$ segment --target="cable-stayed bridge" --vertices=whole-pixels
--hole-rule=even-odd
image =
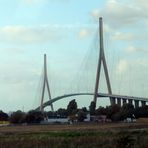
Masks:
[[[112,105],[117,103],[117,104],[121,106],[121,105],[126,103],[130,103],[132,104],[134,100],[135,104],[135,107],[139,107],[139,102],[141,101],[142,106],[145,106],[146,104],[147,101],[148,103],[148,98],[136,97],[130,96],[126,96],[111,94],[99,93],[98,92],[97,97],[101,97],[103,98],[108,97],[113,99],[114,101]],[[42,104],[44,105],[42,107],[44,108],[48,106],[50,106],[55,102],[64,98],[76,96],[94,96],[94,93],[77,93],[73,94],[67,94],[55,97],[56,98],[53,98],[50,100]],[[38,110],[40,110],[40,107],[37,107],[39,108],[35,108]],[[121,101],[122,99],[122,103]]]
[[[142,106],[145,106],[148,101],[148,98],[142,97],[138,97],[127,95],[120,95],[112,93],[112,89],[110,80],[109,75],[106,59],[104,51],[103,34],[103,21],[101,17],[99,20],[99,41],[100,51],[97,65],[97,69],[95,83],[95,87],[94,92],[90,93],[86,92],[79,92],[66,94],[52,98],[51,95],[48,79],[47,70],[46,57],[46,53],[44,56],[44,74],[42,90],[42,95],[40,101],[40,106],[35,109],[42,111],[43,111],[45,107],[50,106],[51,106],[51,110],[53,110],[53,103],[59,100],[70,97],[77,96],[93,96],[93,100],[96,104],[97,100],[97,98],[101,97],[102,99],[105,98],[110,98],[110,104],[112,105],[117,104],[121,106],[122,105],[126,103],[128,103],[132,104],[136,107],[139,107],[140,103],[141,103]],[[99,87],[100,81],[101,71],[101,67],[103,67],[104,71],[105,81],[106,79],[107,88],[108,92],[106,93],[100,93]],[[45,91],[45,87],[47,86],[47,91],[49,100],[46,102],[44,102]]]

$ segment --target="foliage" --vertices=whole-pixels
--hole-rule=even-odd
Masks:
[[[44,112],[45,116],[49,117],[47,118],[52,118],[56,116],[57,115],[56,112],[52,111],[47,111],[49,112]]]
[[[74,100],[71,100],[67,106],[67,109],[61,108],[54,112],[52,111],[44,112],[44,114],[39,111],[37,111],[33,110],[28,112],[27,114],[21,111],[17,111],[13,113],[12,114],[9,120],[10,120],[11,123],[25,123],[23,122],[32,123],[40,123],[44,118],[45,117],[51,118],[58,117],[62,117],[75,116],[77,113],[77,118],[79,122],[81,122],[85,119],[88,112],[91,114],[89,115],[98,115],[96,116],[102,115],[106,115],[108,119],[110,119],[113,121],[122,121],[127,118],[132,118],[134,114],[136,118],[143,117],[148,117],[148,106],[138,107],[140,108],[133,108],[135,107],[131,104],[124,104],[121,108],[119,105],[115,105],[103,107],[100,106],[100,107],[96,109],[96,105],[93,101],[91,102],[89,108],[89,112],[86,107],[81,108],[83,109],[78,109],[77,107],[77,103],[74,98]],[[8,115],[2,111],[0,111],[0,121],[7,120],[8,120]]]
[[[86,130],[84,131],[63,131],[43,132],[35,133],[31,132],[26,134],[25,133],[17,134],[12,134],[0,135],[0,143],[0,147],[10,147],[14,148],[18,147],[25,148],[35,147],[40,148],[45,147],[45,148],[49,147],[64,148],[78,148],[76,147],[82,148],[86,148],[84,147],[91,148],[95,148],[99,147],[104,148],[147,148],[148,142],[148,134],[146,131],[142,131],[140,130],[135,132],[125,131],[126,132],[121,131],[117,132],[118,131],[97,131],[97,132],[84,129]]]
[[[8,121],[9,116],[7,116],[9,115],[1,110],[0,113],[0,121]]]
[[[59,115],[61,117],[67,117],[68,115],[68,113],[66,109],[61,108],[56,111],[57,115]]]
[[[113,122],[115,118],[116,121],[115,115],[116,115],[120,112],[121,108],[120,106],[115,104],[116,105],[109,106],[105,109],[107,109],[107,117],[111,119]]]
[[[23,112],[19,110],[17,111],[12,113],[9,120],[10,120],[10,123],[19,124],[26,122],[25,121],[26,114]]]
[[[120,118],[124,119],[128,118],[132,118],[132,117],[134,113],[134,106],[131,104],[124,104],[121,109],[121,115],[122,117]]]
[[[78,114],[77,112],[78,117],[78,121],[81,122],[83,122],[86,117],[86,111],[85,113],[83,109],[79,109]]]
[[[44,116],[42,112],[34,110],[32,110],[28,112],[26,116],[26,122],[29,123],[40,123],[43,119],[44,121]]]
[[[86,107],[82,107],[83,112],[88,113],[89,112]]]
[[[130,148],[134,147],[134,143],[135,141],[132,136],[132,135],[128,133],[124,133],[122,132],[118,134],[118,137],[116,141],[116,146],[122,148]]]
[[[91,115],[95,115],[95,111],[96,105],[94,101],[93,100],[90,104],[89,108],[90,114]]]
[[[71,115],[76,113],[77,111],[77,103],[74,98],[72,101],[70,101],[67,107],[67,111],[68,115]]]
[[[97,110],[96,108],[95,114],[98,115],[107,115],[107,111],[106,108],[100,106]]]
[[[134,112],[136,118],[143,117],[144,117],[148,118],[148,106],[143,106],[145,107],[140,107],[135,109]]]

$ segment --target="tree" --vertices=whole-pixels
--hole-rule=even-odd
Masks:
[[[142,107],[136,108],[134,112],[134,114],[136,118],[143,117],[148,117],[148,106],[144,106]]]
[[[96,108],[95,114],[98,115],[107,115],[107,111],[106,108],[100,106],[97,110]]]
[[[86,117],[86,112],[83,111],[83,109],[79,109],[78,114],[77,112],[78,117],[78,121],[81,122],[83,122]]]
[[[70,101],[67,107],[67,111],[68,115],[71,115],[76,113],[77,111],[77,101],[76,103],[75,99],[74,99]]]
[[[108,106],[106,108],[106,113],[108,114],[106,114],[108,118],[109,118],[113,120],[112,116],[113,118],[113,114],[114,116],[115,114],[120,112],[121,108],[119,105],[115,104],[116,105]]]
[[[52,118],[56,116],[56,112],[51,111],[47,111],[49,112],[46,112],[46,116],[49,118]]]
[[[121,114],[122,118],[121,116],[122,120],[123,120],[129,117],[129,118],[133,118],[132,117],[134,113],[134,106],[133,105],[128,103],[129,104],[124,104],[121,109]]]
[[[10,120],[10,123],[19,124],[26,122],[25,121],[26,114],[23,112],[19,110],[17,111],[12,113],[9,120]]]
[[[59,108],[61,109],[58,109],[56,113],[59,115],[61,116],[59,117],[67,117],[68,115],[68,114],[66,109]]]
[[[95,115],[95,111],[96,105],[94,101],[92,101],[89,107],[90,115]]]
[[[88,113],[89,112],[86,107],[82,107],[83,112]]]
[[[40,123],[43,119],[44,121],[44,116],[42,112],[34,110],[32,110],[28,112],[26,116],[26,122],[29,123]]]
[[[126,119],[128,117],[132,118],[131,117],[133,116],[134,110],[134,106],[131,104],[124,104],[121,108],[119,105],[115,105],[107,107],[106,106],[107,112],[107,117],[111,119],[113,120],[111,121],[120,121]]]
[[[9,117],[7,113],[4,113],[1,109],[0,114],[0,121],[7,121]]]
[[[118,112],[112,115],[111,117],[112,121],[116,121],[115,122],[123,120],[122,117],[121,111],[119,112]]]
[[[122,110],[134,110],[134,108],[133,104],[127,103],[122,106]]]

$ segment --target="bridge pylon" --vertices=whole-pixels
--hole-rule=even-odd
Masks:
[[[94,97],[93,101],[96,103],[97,102],[98,92],[100,77],[101,69],[101,65],[103,66],[105,75],[106,82],[107,84],[108,94],[112,94],[111,84],[110,81],[109,77],[108,70],[107,66],[106,61],[104,50],[103,35],[103,19],[101,16],[99,19],[99,35],[100,51],[98,61],[97,71],[96,76],[95,88],[94,93]],[[111,97],[110,100],[111,104],[113,104],[113,101]]]
[[[44,109],[43,105],[45,90],[45,86],[47,86],[47,89],[49,100],[51,100],[51,96],[49,84],[48,80],[47,69],[47,65],[46,54],[44,54],[44,76],[43,81],[42,94],[41,99],[40,110],[42,113]],[[54,111],[53,106],[53,104],[49,105],[51,106],[51,110]]]

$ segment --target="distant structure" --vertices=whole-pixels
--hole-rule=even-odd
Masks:
[[[98,61],[96,77],[95,86],[94,92],[92,93],[85,92],[81,93],[65,94],[51,99],[51,95],[48,81],[47,72],[46,57],[46,53],[44,56],[44,81],[42,91],[41,104],[35,109],[38,110],[43,111],[44,108],[48,106],[51,106],[51,110],[53,111],[53,103],[61,99],[67,98],[75,96],[83,96],[81,95],[93,96],[93,100],[95,103],[96,104],[98,96],[99,97],[106,98],[110,98],[110,104],[113,105],[117,104],[120,106],[121,106],[127,103],[131,104],[135,106],[135,108],[137,108],[141,105],[142,106],[146,106],[148,102],[148,98],[131,96],[115,94],[112,94],[111,84],[110,81],[109,77],[108,70],[105,57],[103,41],[103,20],[101,16],[99,19],[99,34],[100,40],[99,38],[100,47],[100,51]],[[103,66],[107,85],[108,93],[102,93],[98,90],[99,88],[99,84],[101,72],[101,66]],[[49,100],[45,102],[42,101],[44,101],[45,85],[47,85],[47,88]]]
[[[103,66],[106,80],[108,90],[108,94],[111,95],[112,93],[111,85],[109,77],[108,70],[105,57],[104,50],[103,35],[103,20],[101,16],[99,19],[99,34],[100,42],[99,40],[100,44],[100,52],[98,62],[96,77],[95,87],[94,96],[94,100],[92,100],[96,103],[98,95],[99,82],[100,78],[101,69],[101,65]],[[113,102],[111,98],[110,99],[111,104],[113,104]]]
[[[42,93],[41,99],[40,110],[42,113],[44,108],[43,105],[45,91],[45,87],[47,84],[47,89],[49,100],[51,100],[51,96],[49,84],[48,80],[47,69],[47,65],[46,54],[44,54],[44,76],[43,80],[44,78],[43,82]],[[53,108],[53,104],[50,105],[51,107],[52,112],[54,109]]]

